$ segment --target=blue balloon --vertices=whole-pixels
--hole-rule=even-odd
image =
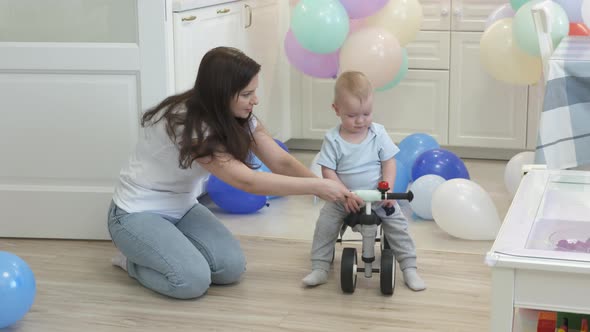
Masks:
[[[438,143],[432,136],[422,133],[414,133],[404,138],[399,144],[400,152],[396,154],[395,158],[402,163],[404,163],[407,168],[411,169],[417,157],[424,152],[428,150],[441,148]]]
[[[215,204],[228,213],[237,214],[247,214],[255,212],[259,210],[267,204],[267,197],[253,194],[237,189],[222,181],[213,175],[211,175],[208,181],[206,188],[210,198]]]
[[[410,179],[410,169],[403,163],[400,162],[396,163],[396,176],[393,191],[397,193],[402,192],[406,192]]]
[[[447,180],[458,178],[470,179],[469,174],[462,160],[452,152],[444,149],[433,149],[424,152],[417,158],[412,168],[411,175],[414,181],[423,175],[432,174],[438,175]]]
[[[0,329],[10,326],[22,318],[30,309],[34,301],[36,293],[36,283],[34,275],[27,263],[19,257],[11,253],[0,251]]]
[[[284,150],[287,152],[289,152],[289,150],[285,144],[279,140],[278,139],[274,139],[277,144]]]

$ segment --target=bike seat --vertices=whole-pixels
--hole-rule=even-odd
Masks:
[[[349,214],[343,219],[344,225],[348,226],[352,228],[357,225],[377,225],[381,224],[381,220],[376,214],[372,213],[371,215],[367,215],[364,210],[358,212],[354,212]]]

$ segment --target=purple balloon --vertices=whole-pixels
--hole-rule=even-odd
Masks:
[[[290,29],[285,38],[284,46],[287,58],[292,65],[300,71],[307,75],[319,78],[335,78],[337,75],[339,67],[339,50],[331,53],[324,54],[320,54],[312,52],[303,48],[296,39],[292,31]]]
[[[582,10],[582,6],[583,0],[552,0],[558,4],[564,9],[567,14],[570,23],[583,23]]]
[[[381,9],[387,4],[389,0],[340,0],[341,3],[347,11],[349,18],[354,19],[366,17],[374,14]]]

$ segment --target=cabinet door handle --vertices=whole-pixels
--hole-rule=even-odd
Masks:
[[[248,22],[245,26],[246,29],[252,25],[252,8],[248,4],[244,4],[246,10],[247,8],[248,12]]]
[[[193,15],[186,17],[184,17],[180,20],[182,21],[192,21],[196,19],[197,17]]]
[[[221,9],[217,10],[217,14],[223,14],[227,13],[231,11],[231,9],[227,8],[223,8],[225,9]]]
[[[461,17],[463,13],[462,8],[457,8],[455,9],[454,9],[453,13],[455,17]]]
[[[449,9],[447,8],[442,8],[441,11],[441,16],[443,17],[447,17],[449,14]]]

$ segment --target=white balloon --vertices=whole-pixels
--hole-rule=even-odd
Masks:
[[[584,1],[582,5],[582,15],[584,22],[587,25],[585,26],[590,26],[590,0],[584,0]]]
[[[504,181],[506,188],[511,195],[514,196],[517,190],[521,180],[522,169],[523,165],[530,164],[534,164],[534,152],[529,151],[525,151],[517,154],[510,159],[506,166],[504,174]]]
[[[432,212],[432,197],[437,187],[447,180],[443,177],[433,174],[429,174],[420,177],[411,184],[409,190],[413,192],[414,196],[413,200],[409,203],[414,213],[421,218],[430,220],[433,219]]]
[[[480,186],[474,182],[466,179],[457,178],[446,181],[437,187],[432,199],[432,213],[435,221],[439,227],[449,234],[458,238],[470,240],[494,240],[500,228],[501,222],[497,210],[488,193]]]

